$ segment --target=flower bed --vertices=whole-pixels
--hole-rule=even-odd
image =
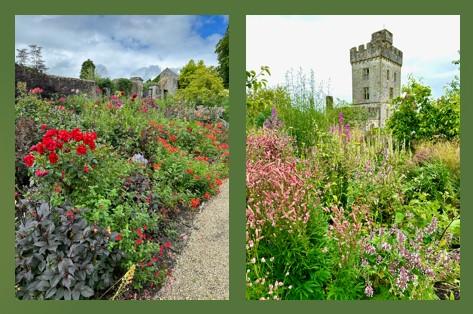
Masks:
[[[15,106],[17,127],[16,186],[17,227],[16,236],[16,281],[17,297],[24,299],[53,299],[120,298],[126,289],[138,292],[159,287],[170,273],[174,243],[180,240],[174,229],[174,220],[183,212],[192,212],[218,193],[222,179],[226,177],[229,152],[226,126],[220,121],[201,121],[166,118],[157,105],[135,97],[115,96],[93,100],[78,96],[51,100],[41,98],[41,89],[34,89],[29,92],[21,91]]]

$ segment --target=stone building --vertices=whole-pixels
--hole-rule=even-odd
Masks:
[[[167,95],[174,95],[178,88],[178,74],[177,74],[168,68],[164,69],[159,75],[159,79],[157,83],[150,85],[148,92],[148,96],[150,96],[154,99],[158,98],[163,99],[167,97]]]
[[[142,98],[143,96],[143,79],[140,77],[131,77],[130,79],[132,83],[131,94],[136,94],[138,98]]]
[[[389,116],[389,110],[388,105],[393,98],[400,96],[401,86],[401,71],[403,55],[401,51],[393,46],[393,34],[385,29],[374,33],[373,32],[370,43],[360,45],[358,48],[354,47],[350,49],[350,60],[352,67],[352,104],[368,108],[368,129],[375,127],[384,127],[386,121]]]

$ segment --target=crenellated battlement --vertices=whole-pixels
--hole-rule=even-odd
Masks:
[[[383,57],[397,64],[402,65],[403,55],[402,51],[398,49],[392,45],[393,39],[393,35],[389,31],[385,30],[386,29],[373,33],[371,41],[366,44],[367,45],[362,44],[357,47],[350,48],[350,60],[351,64],[358,62],[367,60],[379,57]]]

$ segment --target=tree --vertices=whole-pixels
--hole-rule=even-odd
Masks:
[[[388,128],[390,128],[398,141],[406,143],[410,147],[414,140],[452,140],[458,138],[460,130],[460,91],[453,89],[447,90],[445,95],[435,100],[431,98],[431,88],[422,84],[410,76],[408,85],[403,88],[403,96],[393,100],[394,111],[387,123]]]
[[[29,45],[30,50],[29,54],[32,62],[31,67],[36,70],[42,73],[46,71],[48,69],[47,68],[44,61],[42,57],[42,47],[35,44],[30,44],[32,45]]]
[[[224,87],[228,89],[229,85],[229,28],[228,25],[226,31],[224,35],[216,45],[215,53],[217,53],[217,57],[219,64],[217,69],[219,74],[223,81]]]
[[[180,89],[184,89],[189,85],[190,81],[198,69],[206,69],[206,67],[203,60],[200,60],[196,63],[192,58],[180,71],[180,73],[178,81],[179,87]]]
[[[126,78],[120,78],[114,81],[114,90],[117,91],[122,91],[127,95],[131,93],[132,85],[132,81]]]
[[[26,66],[27,62],[28,62],[29,56],[28,52],[26,48],[22,48],[24,49],[16,49],[17,51],[17,63],[22,66]]]
[[[221,106],[227,94],[223,85],[223,81],[216,70],[211,67],[206,67],[202,60],[196,64],[193,60],[190,60],[188,64],[180,71],[179,82],[180,87],[176,94],[177,98],[184,101],[189,104],[195,105],[214,106]]]
[[[92,60],[88,59],[87,60],[83,62],[81,67],[80,78],[86,80],[94,80],[95,78],[95,70],[96,68]]]

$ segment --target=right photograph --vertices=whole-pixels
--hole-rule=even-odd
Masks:
[[[460,15],[347,15],[253,16],[246,16],[246,259],[246,300],[460,300],[460,288]]]

